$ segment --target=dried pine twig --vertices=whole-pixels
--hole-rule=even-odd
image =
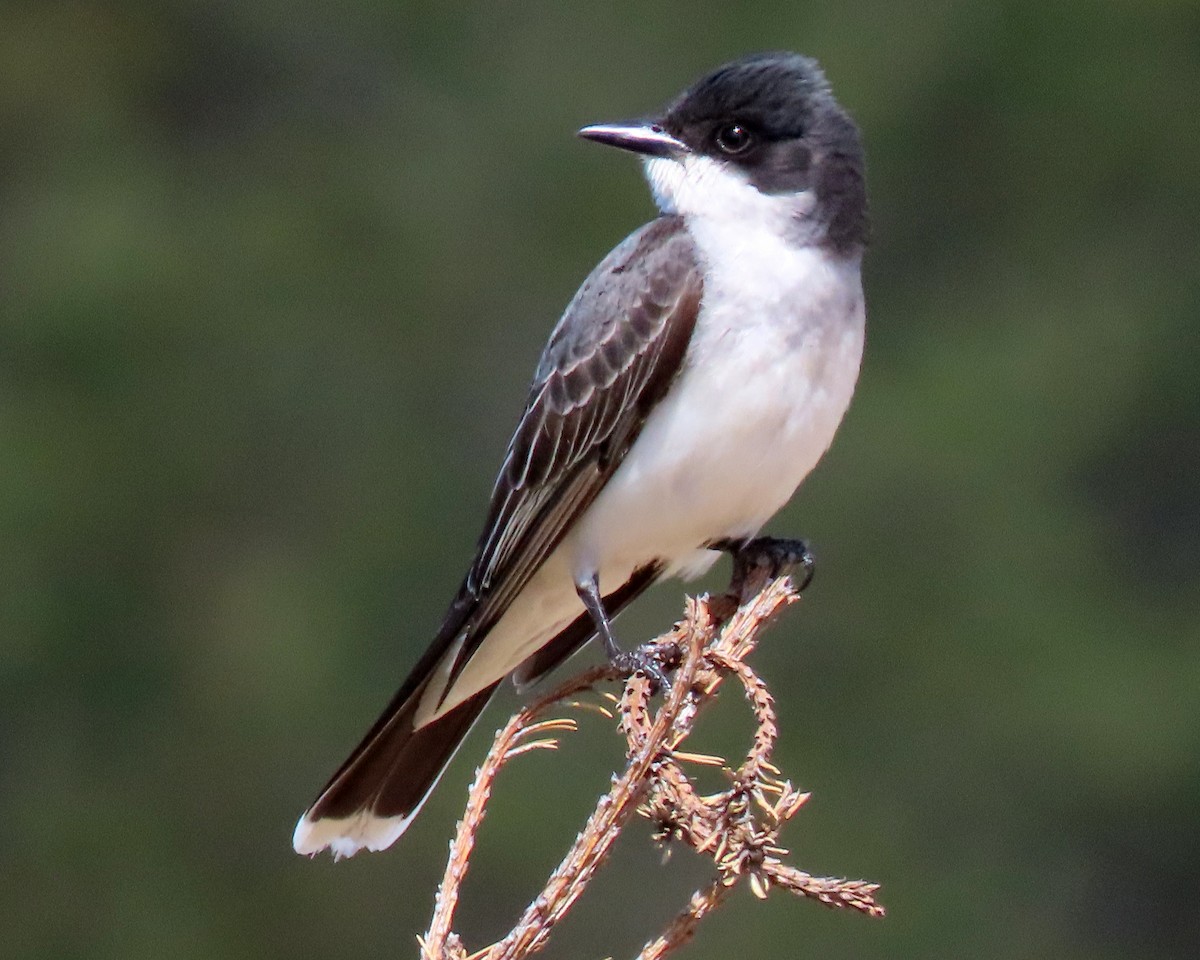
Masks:
[[[778,836],[810,796],[795,789],[770,760],[779,734],[774,701],[765,683],[746,662],[764,626],[799,596],[788,577],[767,579],[761,571],[742,586],[740,597],[689,598],[683,620],[654,644],[667,656],[678,656],[675,678],[663,704],[654,712],[648,682],[639,674],[628,679],[613,709],[577,698],[603,681],[618,679],[609,667],[598,667],[572,679],[517,713],[499,732],[470,789],[466,812],[458,825],[428,933],[420,940],[422,960],[521,960],[540,950],[604,861],[617,837],[635,812],[653,822],[657,842],[685,846],[713,861],[716,875],[639,955],[639,960],[656,960],[691,939],[699,922],[719,906],[742,880],[761,898],[776,887],[836,908],[849,908],[877,918],[885,913],[874,897],[879,885],[862,881],[815,877],[783,862],[787,853]],[[555,749],[558,734],[575,730],[574,719],[545,718],[552,708],[594,709],[616,720],[626,740],[627,765],[604,795],[561,862],[505,938],[470,955],[452,929],[460,891],[498,773],[509,760],[533,749]],[[739,683],[750,707],[755,729],[746,755],[735,768],[722,759],[682,750],[701,709],[715,698],[727,678]],[[700,795],[688,773],[692,766],[718,766],[726,772],[730,786],[714,794]]]

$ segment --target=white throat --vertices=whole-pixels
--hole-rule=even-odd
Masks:
[[[738,233],[766,233],[797,247],[815,245],[819,238],[815,217],[816,197],[811,190],[790,194],[766,194],[757,189],[743,172],[736,167],[699,154],[689,154],[679,159],[651,157],[644,160],[644,171],[656,203],[663,212],[683,216],[688,222],[690,231],[702,242],[701,235],[709,230]]]
[[[860,253],[842,257],[822,246],[823,228],[818,218],[815,194],[810,190],[795,194],[766,194],[757,189],[739,168],[701,155],[689,154],[680,159],[648,158],[643,163],[654,198],[663,212],[682,216],[706,266],[706,314],[728,305],[731,314],[723,319],[736,325],[795,324],[797,328],[846,322],[861,325]]]

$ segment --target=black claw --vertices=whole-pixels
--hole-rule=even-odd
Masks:
[[[806,549],[798,564],[803,568],[796,580],[796,589],[798,593],[803,593],[811,583],[815,574],[815,557],[810,551]]]
[[[786,539],[767,537],[760,537],[751,540],[723,539],[709,543],[709,548],[729,552],[733,559],[733,571],[730,592],[741,598],[746,585],[753,574],[760,571],[769,579],[774,579],[792,568],[799,567],[803,568],[796,578],[796,592],[803,592],[811,583],[815,570],[815,559],[807,542],[801,539]]]
[[[643,673],[650,682],[652,695],[670,688],[671,683],[663,668],[665,664],[662,652],[655,647],[642,647],[629,652],[620,652],[609,659],[614,668],[624,675],[631,676],[638,672]]]

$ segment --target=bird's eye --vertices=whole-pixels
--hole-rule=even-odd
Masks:
[[[754,140],[753,134],[745,127],[739,124],[728,124],[718,129],[715,135],[715,144],[724,154],[733,155],[745,152],[752,144]]]

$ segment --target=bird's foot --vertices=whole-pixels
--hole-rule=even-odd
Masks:
[[[647,643],[631,651],[617,650],[610,652],[609,660],[612,667],[623,675],[628,677],[640,671],[650,682],[652,695],[670,689],[671,683],[666,671],[675,669],[679,664],[680,652],[676,644]]]
[[[815,570],[815,559],[807,542],[802,539],[788,539],[769,537],[760,537],[747,540],[728,538],[712,542],[707,547],[730,553],[734,562],[729,593],[743,601],[746,587],[758,576],[771,580],[796,567],[801,568],[795,582],[797,592],[802,593],[811,583]]]
[[[650,681],[652,694],[669,689],[670,683],[665,671],[678,666],[681,655],[676,644],[649,643],[628,652],[621,649],[613,633],[611,622],[605,610],[598,583],[598,577],[594,574],[588,578],[578,580],[576,584],[577,593],[592,618],[611,666],[622,675],[628,677],[641,671]]]

